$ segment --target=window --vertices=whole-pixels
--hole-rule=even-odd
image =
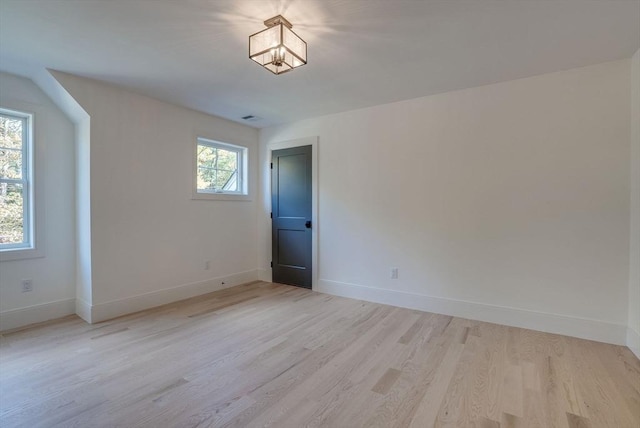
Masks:
[[[196,191],[197,195],[209,194],[214,195],[218,194],[225,195],[247,195],[247,179],[246,174],[247,148],[202,138],[198,138],[196,153]]]
[[[29,114],[0,108],[0,251],[34,248],[33,205],[33,161],[32,122],[33,116]]]

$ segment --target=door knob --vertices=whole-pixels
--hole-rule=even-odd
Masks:
[[[309,229],[310,227],[311,229],[311,221],[306,221],[305,226],[305,227]]]

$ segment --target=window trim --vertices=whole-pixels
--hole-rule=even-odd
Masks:
[[[44,235],[43,231],[44,221],[44,202],[43,197],[44,193],[43,184],[40,178],[45,173],[41,170],[44,166],[42,150],[37,143],[38,135],[37,120],[42,120],[44,114],[38,106],[17,101],[3,100],[0,106],[0,110],[3,114],[27,119],[27,141],[23,141],[23,150],[26,146],[26,157],[23,152],[23,177],[26,168],[28,173],[26,180],[27,196],[25,200],[25,211],[28,217],[25,222],[29,226],[25,232],[29,235],[29,244],[18,244],[8,247],[0,248],[0,262],[44,257]]]
[[[228,142],[213,138],[197,135],[194,139],[193,152],[192,159],[193,159],[192,182],[192,199],[207,200],[222,200],[245,201],[251,201],[250,189],[249,164],[250,149],[245,145]],[[235,151],[239,152],[241,158],[238,167],[238,172],[240,179],[241,192],[215,192],[198,189],[197,179],[198,173],[198,160],[197,162],[198,148],[202,145],[213,147],[225,150]]]
[[[23,242],[8,244],[0,243],[0,251],[8,251],[22,249],[29,249],[33,248],[33,224],[32,220],[33,216],[32,185],[33,185],[32,172],[33,168],[32,153],[32,129],[33,115],[28,113],[20,112],[0,107],[0,115],[13,119],[22,121],[22,144],[20,149],[21,153],[21,178],[12,179],[0,177],[0,182],[22,186],[23,210]]]

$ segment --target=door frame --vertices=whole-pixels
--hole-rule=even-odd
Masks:
[[[312,290],[317,289],[318,279],[318,237],[319,239],[318,230],[319,219],[318,212],[318,152],[319,136],[314,136],[284,141],[271,142],[267,144],[267,169],[272,161],[272,151],[277,150],[310,145],[312,148],[312,206],[311,210],[312,220],[312,280]],[[272,212],[271,199],[272,184],[271,181],[271,175],[269,172],[269,185],[268,187],[269,191],[268,204],[269,212]],[[272,224],[273,223],[269,222],[268,236],[270,249],[272,244],[271,240]]]

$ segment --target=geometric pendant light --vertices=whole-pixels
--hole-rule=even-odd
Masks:
[[[276,75],[290,71],[307,63],[307,43],[291,30],[292,24],[280,15],[278,15],[263,22],[267,28],[249,37],[249,58],[256,62]]]

